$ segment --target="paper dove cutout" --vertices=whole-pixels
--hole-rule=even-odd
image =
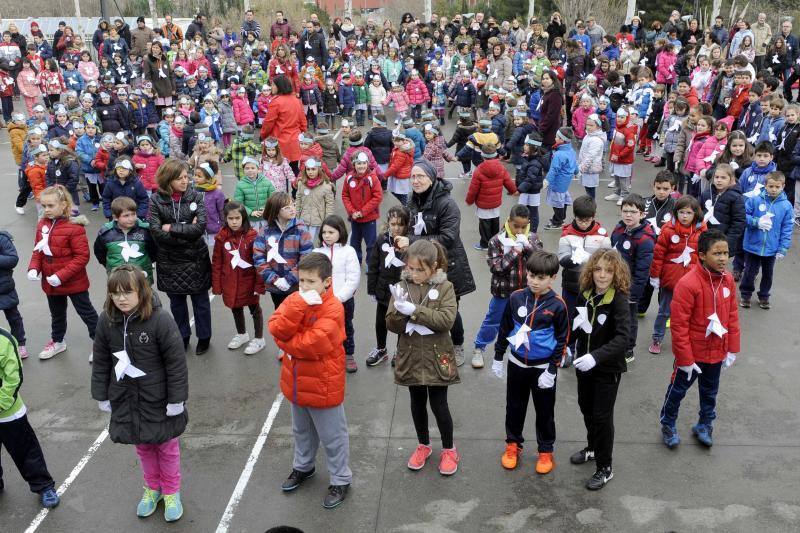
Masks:
[[[755,143],[758,137],[758,130],[751,135],[751,136],[747,138],[747,141],[751,143],[751,144]]]
[[[722,325],[717,313],[715,311],[712,315],[708,316],[709,322],[706,332],[705,336],[707,337],[712,333],[720,337],[721,337],[729,331]]]
[[[711,154],[703,159],[703,161],[711,163],[713,163],[719,153],[716,149]]]
[[[117,381],[120,381],[125,374],[132,378],[144,377],[145,373],[131,364],[129,356],[126,350],[122,350],[117,352],[113,352],[113,356],[119,359],[115,366],[115,372]]]
[[[571,258],[572,262],[579,265],[582,264],[592,256],[582,247],[577,247],[572,253]]]
[[[763,185],[761,183],[757,183],[754,189],[744,194],[745,197],[755,197],[759,196],[762,189],[763,189]]]
[[[681,126],[681,122],[679,121],[678,121],[668,128],[668,131],[677,131],[679,130]]]
[[[409,321],[406,325],[405,334],[409,335],[414,332],[416,332],[421,335],[429,335],[435,333],[426,326]]]
[[[396,253],[394,247],[388,243],[384,243],[381,248],[387,255],[384,261],[385,267],[387,269],[393,266],[396,267],[401,267],[405,265],[403,261],[396,257]]]
[[[689,246],[686,246],[682,252],[681,255],[671,260],[672,262],[678,264],[682,262],[684,267],[687,267],[691,261],[691,253],[695,250]]]
[[[423,214],[420,212],[417,213],[417,218],[416,222],[413,226],[415,235],[420,235],[424,232],[426,232],[426,227],[425,223],[423,219]]]
[[[526,349],[530,350],[530,346],[529,333],[532,329],[526,324],[522,324],[519,328],[514,335],[507,337],[507,340],[517,349],[524,345]]]
[[[588,307],[584,306],[580,306],[575,308],[578,314],[575,318],[573,322],[573,331],[579,328],[588,334],[591,334],[593,329],[592,325],[588,317]]]
[[[714,206],[711,200],[709,198],[705,204],[707,211],[704,217],[704,221],[713,224],[719,224],[719,221],[715,217],[714,210]]]
[[[49,246],[49,239],[50,235],[48,226],[43,226],[41,231],[42,233],[42,239],[35,244],[34,251],[40,251],[46,255],[52,256],[52,252]]]
[[[232,269],[236,269],[237,267],[242,269],[251,268],[253,265],[246,261],[241,258],[239,249],[235,249],[228,252],[231,256],[230,264]]]
[[[119,242],[121,253],[123,259],[126,263],[130,261],[130,259],[135,258],[141,257],[145,254],[139,251],[139,246],[137,243],[131,244],[126,241]]]
[[[657,219],[654,215],[654,217],[647,219],[646,219],[650,224],[656,235],[660,235],[661,231],[657,224]]]
[[[732,161],[728,164],[735,170],[739,168],[739,167],[738,163],[736,161]]]
[[[516,246],[516,241],[510,238],[505,234],[498,237],[504,249],[504,254],[508,253]]]
[[[285,264],[286,260],[280,255],[279,250],[279,246],[277,242],[277,238],[271,235],[268,239],[267,243],[270,248],[267,254],[266,261],[269,262],[274,261],[280,264]]]
[[[277,65],[275,70],[276,74],[283,74],[284,72],[280,65]]]
[[[774,144],[777,139],[777,136],[774,131],[770,130],[769,133],[769,138],[770,142]]]
[[[779,64],[780,62],[778,54],[774,54],[772,58],[772,62],[776,64]]]

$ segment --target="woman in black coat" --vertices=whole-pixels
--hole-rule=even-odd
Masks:
[[[549,70],[545,70],[542,74],[541,81],[541,85],[543,94],[541,100],[541,116],[538,127],[543,139],[543,143],[546,147],[551,148],[555,142],[556,133],[561,125],[561,109],[563,105],[563,99],[561,85],[555,73]]]
[[[170,307],[184,340],[184,346],[188,347],[191,331],[186,296],[191,298],[194,312],[196,332],[198,339],[196,354],[200,355],[208,350],[211,334],[210,304],[208,291],[211,286],[210,259],[207,246],[203,238],[206,227],[206,211],[202,193],[189,188],[188,166],[184,162],[174,159],[167,159],[157,171],[156,178],[159,189],[150,199],[150,231],[158,247],[157,262],[157,277],[158,289],[167,293],[170,300]]]
[[[172,99],[175,94],[176,89],[172,69],[168,60],[161,46],[158,42],[151,43],[151,52],[143,59],[142,72],[144,79],[151,82],[153,87],[153,91],[156,98],[155,105],[160,108],[172,105]]]

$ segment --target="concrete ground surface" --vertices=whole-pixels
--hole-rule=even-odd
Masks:
[[[374,308],[365,292],[365,277],[358,293],[355,320],[358,372],[347,377],[346,411],[349,424],[353,484],[345,504],[332,511],[321,507],[328,481],[323,453],[318,454],[317,476],[293,493],[284,494],[278,487],[292,468],[291,418],[286,400],[280,400],[274,342],[254,357],[225,348],[234,331],[232,316],[219,298],[212,300],[213,334],[211,351],[201,357],[187,352],[190,376],[189,425],[181,439],[184,517],[176,524],[165,524],[162,505],[156,514],[142,521],[134,514],[143,483],[134,448],[98,439],[109,419],[90,397],[88,356],[91,345],[84,326],[70,305],[67,352],[45,362],[35,356],[49,338],[49,312],[40,286],[25,279],[36,219],[32,203],[23,217],[13,211],[17,177],[5,131],[0,132],[0,178],[5,192],[0,227],[13,234],[21,259],[15,275],[32,356],[25,362],[22,393],[57,487],[75,472],[58,508],[46,515],[3,451],[5,490],[0,496],[0,531],[7,532],[209,531],[259,532],[284,523],[311,532],[387,532],[646,531],[796,531],[800,522],[800,460],[798,327],[795,319],[800,296],[795,279],[799,257],[795,248],[777,265],[771,310],[741,310],[743,336],[741,357],[722,378],[712,450],[695,444],[690,433],[697,409],[697,387],[688,394],[677,426],[684,442],[673,452],[661,445],[658,416],[672,368],[669,334],[661,357],[647,353],[656,304],[640,322],[636,359],[622,379],[616,410],[615,478],[600,492],[589,492],[582,485],[594,471],[593,465],[571,466],[568,456],[585,445],[585,429],[578,409],[574,369],[558,372],[556,468],[550,475],[536,475],[534,415],[530,407],[526,434],[528,441],[517,471],[504,471],[499,460],[504,448],[505,385],[486,368],[477,372],[467,364],[459,370],[463,383],[451,388],[449,398],[461,460],[457,474],[447,479],[436,471],[440,446],[434,420],[430,417],[435,454],[421,472],[411,472],[404,466],[416,443],[406,388],[395,386],[389,364],[367,369],[363,360],[374,345]],[[467,362],[488,301],[489,272],[482,254],[471,249],[478,236],[473,208],[462,207],[462,234],[478,289],[460,301],[467,337]],[[89,267],[93,303],[99,310],[103,301],[105,273],[93,257]],[[636,163],[634,191],[646,195],[656,172],[650,164]],[[456,179],[461,165],[447,164],[447,175],[454,185],[453,197],[462,204],[469,181]],[[618,207],[600,199],[599,220],[610,230],[619,219]],[[547,250],[555,250],[560,232],[539,230]],[[83,206],[91,221],[87,231],[92,242],[103,220]],[[234,181],[226,164],[225,192],[232,196]],[[553,212],[543,205],[540,229]],[[515,200],[507,197],[502,209],[504,218]],[[266,318],[273,310],[269,298],[263,298]],[[583,193],[579,183],[572,182],[573,197]],[[386,195],[383,211],[396,201]],[[259,454],[251,453],[258,442],[264,445]],[[603,180],[598,195],[608,194]]]

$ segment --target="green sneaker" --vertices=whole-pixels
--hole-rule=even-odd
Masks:
[[[160,491],[155,490],[145,487],[142,497],[137,507],[137,516],[141,518],[149,517],[151,515],[156,511],[158,503],[162,498],[162,495]]]
[[[163,497],[165,505],[165,511],[164,515],[167,522],[173,522],[179,520],[183,514],[183,509],[180,497],[180,492],[169,495],[164,495]]]

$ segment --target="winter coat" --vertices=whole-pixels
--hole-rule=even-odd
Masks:
[[[15,283],[13,277],[13,269],[17,266],[19,259],[17,251],[13,242],[13,238],[10,233],[0,230],[0,309],[5,310],[11,309],[19,305],[19,298],[15,288]]]
[[[561,110],[563,106],[563,99],[560,92],[555,88],[544,93],[541,100],[541,117],[538,124],[539,130],[543,138],[543,145],[550,148],[555,142],[556,133],[561,124]]]
[[[341,155],[340,152],[340,147],[331,134],[316,135],[314,140],[322,149],[322,160],[329,168],[336,168],[340,160]]]
[[[270,161],[264,160],[262,163],[262,171],[264,175],[273,185],[275,191],[287,192],[291,192],[292,183],[295,181],[295,176],[289,164],[288,160],[284,156],[282,163],[279,165]]]
[[[675,366],[689,366],[695,363],[719,363],[725,359],[728,353],[740,353],[740,331],[736,293],[736,284],[730,272],[717,273],[710,271],[698,263],[693,266],[686,275],[681,278],[674,290],[670,313],[671,321],[672,349],[675,359]],[[722,325],[728,331],[721,337],[708,331],[709,315],[717,314]]]
[[[211,267],[212,294],[221,295],[226,308],[236,308],[258,304],[260,294],[266,293],[262,278],[255,269],[253,257],[253,244],[257,236],[257,231],[251,228],[246,234],[242,231],[235,232],[224,226],[215,236]],[[239,258],[251,266],[243,266],[239,262],[236,267],[231,265],[234,251],[239,251]]]
[[[543,186],[544,177],[549,170],[550,160],[549,154],[539,156],[523,156],[520,169],[517,172],[515,180],[518,192],[526,194],[539,194]]]
[[[475,170],[465,200],[467,205],[475,205],[480,209],[492,209],[499,208],[502,204],[502,191],[504,186],[510,196],[517,192],[516,185],[501,162],[496,158],[486,159]]]
[[[388,128],[381,126],[376,126],[369,131],[364,142],[364,147],[368,148],[372,153],[377,163],[385,165],[389,163],[391,153],[393,146],[392,137],[392,133]]]
[[[449,91],[449,96],[454,99],[455,105],[459,107],[468,108],[474,106],[477,95],[475,87],[471,82],[464,83],[456,82],[452,89]]]
[[[600,298],[589,290],[580,293],[576,301],[576,307],[586,307],[592,333],[586,333],[581,327],[574,331],[576,344],[576,357],[588,354],[592,355],[597,364],[590,372],[612,373],[616,374],[626,372],[627,368],[625,354],[630,333],[630,308],[627,294],[618,291],[611,286]]]
[[[787,198],[785,192],[781,192],[777,198],[773,199],[768,196],[765,189],[758,196],[748,197],[745,203],[746,219],[743,248],[746,252],[764,257],[772,257],[779,253],[785,255],[791,245],[794,218],[793,207]],[[758,219],[768,213],[772,213],[772,228],[768,231],[764,231],[758,228]]]
[[[386,98],[382,103],[382,105],[386,106],[392,103],[394,104],[394,108],[397,113],[404,113],[408,110],[410,103],[408,96],[405,92],[392,90],[388,94]]]
[[[398,179],[408,179],[414,163],[414,153],[413,143],[407,142],[403,149],[396,147],[392,149],[390,157],[390,162],[385,173],[387,177],[392,176]]]
[[[342,202],[351,221],[357,223],[364,223],[371,222],[378,219],[380,215],[379,209],[383,196],[381,182],[374,173],[368,173],[363,176],[359,176],[354,173],[351,173],[346,176],[342,190]],[[351,216],[356,212],[361,212],[362,216],[356,219]]]
[[[676,75],[675,71],[677,60],[677,55],[666,51],[662,51],[657,54],[655,66],[656,70],[655,77],[658,84],[672,85],[676,80]]]
[[[52,159],[48,162],[46,174],[46,184],[48,187],[56,185],[63,185],[68,191],[73,192],[77,190],[79,179],[79,165],[77,161],[72,158],[64,157],[61,159]]]
[[[513,69],[512,60],[504,53],[498,58],[494,57],[493,54],[490,54],[487,73],[489,80],[489,84],[495,86],[501,86],[507,78],[513,75]]]
[[[426,143],[422,157],[433,165],[436,171],[437,178],[441,179],[445,179],[445,161],[451,161],[455,159],[446,151],[445,143],[441,135],[437,135],[432,141]]]
[[[609,159],[613,163],[622,165],[629,164],[633,164],[634,160],[635,145],[636,139],[636,128],[635,124],[627,123],[620,125],[619,122],[616,126],[616,130],[612,138]]]
[[[466,145],[470,137],[476,133],[477,129],[477,125],[473,123],[465,124],[459,122],[451,138],[446,145],[449,148],[455,145],[456,147],[456,153],[463,149]]]
[[[396,384],[404,386],[447,386],[460,382],[455,360],[450,330],[455,321],[458,305],[454,288],[442,271],[438,270],[426,283],[415,284],[403,273],[401,277],[400,285],[408,294],[409,300],[416,304],[416,309],[410,317],[399,312],[394,306],[394,297],[390,299],[386,320],[386,326],[388,330],[398,334],[398,340],[394,373]],[[429,328],[434,333],[421,336],[417,331],[406,334],[406,327],[409,322]]]
[[[37,79],[37,75],[32,69],[28,68],[29,69],[23,69],[18,76],[16,82],[20,92],[23,96],[35,98],[41,96],[42,92],[39,86],[39,80]]]
[[[345,391],[345,357],[343,343],[345,337],[343,305],[329,288],[322,296],[322,304],[309,306],[298,293],[290,294],[268,320],[269,331],[273,336],[278,347],[282,351],[280,384],[282,393],[293,405],[322,409],[335,407],[343,403]]]
[[[304,106],[310,106],[314,105],[318,106],[317,112],[321,112],[323,105],[322,91],[320,89],[317,83],[313,81],[309,81],[308,83],[303,82],[300,86],[300,100]]]
[[[717,146],[716,138],[709,132],[697,133],[694,134],[685,154],[685,158],[684,173],[689,175],[701,173],[700,171],[710,166],[710,162],[703,161],[703,157],[708,157],[708,155],[704,156],[700,156],[701,151],[706,151],[702,148],[708,140],[715,139],[709,144]]]
[[[776,145],[775,158],[777,169],[783,172],[787,178],[793,178],[792,172],[795,168],[800,167],[800,150],[796,150],[798,143],[798,139],[800,136],[800,125],[785,123],[783,128],[778,132],[775,144]],[[797,161],[793,159],[795,151],[797,154]]]
[[[115,268],[124,264],[129,264],[137,266],[142,269],[150,283],[154,282],[152,264],[157,254],[157,249],[149,231],[149,224],[138,219],[136,225],[126,233],[121,230],[116,221],[107,222],[100,230],[94,242],[93,251],[100,264],[104,266],[109,273]],[[124,258],[122,252],[124,243],[128,243],[132,249],[137,248],[141,254],[137,257]]]
[[[657,236],[648,221],[642,221],[642,223],[631,230],[627,230],[623,222],[619,222],[613,231],[611,237],[612,246],[619,252],[628,265],[631,275],[631,288],[629,296],[631,302],[638,302],[644,290],[645,286],[649,283],[650,271]]]
[[[717,229],[727,236],[730,256],[732,256],[739,252],[744,231],[746,225],[745,198],[742,194],[738,182],[729,188],[718,194],[713,184],[701,194],[700,202],[705,215],[712,206],[714,218],[718,222],[713,222],[710,218],[705,221],[709,229]]]
[[[169,294],[196,294],[209,289],[211,284],[210,272],[211,268],[208,248],[203,238],[207,224],[206,211],[202,193],[188,188],[181,198],[177,202],[167,193],[160,190],[150,197],[149,220],[151,233],[158,247],[157,264],[157,275],[158,289]],[[161,227],[166,224],[171,224],[169,232],[165,232]]]
[[[572,126],[577,139],[583,139],[586,135],[586,129],[585,129],[587,118],[596,111],[593,106],[586,109],[582,106],[580,106],[572,112]]]
[[[99,101],[96,107],[101,123],[103,133],[116,133],[130,128],[127,119],[127,115],[120,105],[113,102],[106,105]]]
[[[65,217],[59,217],[53,220],[45,218],[39,220],[36,230],[35,243],[41,242],[44,235],[48,235],[48,245],[51,253],[47,253],[46,249],[33,251],[28,270],[34,270],[41,275],[41,286],[45,294],[49,296],[56,296],[77,294],[88,290],[90,284],[86,269],[90,258],[90,251],[85,229],[89,221],[83,216],[69,218]],[[45,280],[52,275],[56,275],[61,282],[60,286],[54,287]]]
[[[274,135],[278,140],[282,156],[290,162],[300,160],[300,148],[298,138],[299,134],[306,131],[307,127],[306,116],[301,103],[294,95],[277,95],[271,102],[261,130],[261,140]]]
[[[430,101],[430,96],[427,88],[421,79],[420,78],[409,80],[406,86],[406,94],[410,105],[420,105]]]
[[[244,205],[246,211],[252,223],[263,219],[260,217],[253,217],[252,211],[263,211],[267,201],[271,195],[275,192],[275,187],[272,182],[260,173],[253,181],[245,175],[237,182],[233,197],[234,200]]]
[[[558,245],[558,255],[560,264],[563,269],[562,278],[562,288],[576,295],[580,292],[579,279],[583,263],[575,263],[572,259],[572,254],[578,249],[582,249],[590,255],[599,250],[611,248],[611,241],[607,231],[595,220],[587,230],[580,230],[574,221],[563,226]]]
[[[332,264],[332,289],[336,297],[343,303],[353,298],[360,282],[361,266],[354,248],[349,245],[336,243],[332,246],[324,245],[313,250],[316,253],[320,253],[328,257]]]
[[[206,234],[211,235],[215,235],[220,230],[224,223],[224,218],[223,211],[226,200],[225,195],[221,188],[214,188],[207,191],[202,191],[204,204],[206,209]]]
[[[285,278],[291,287],[297,287],[299,280],[297,272],[297,265],[302,257],[314,250],[311,236],[304,221],[296,218],[289,221],[285,229],[281,230],[277,223],[273,222],[261,229],[253,245],[253,256],[256,269],[263,279],[267,290],[272,293],[286,294],[273,285],[280,278]],[[285,262],[281,263],[274,259],[268,259],[268,255],[271,248],[270,241],[273,237],[279,253]]]
[[[534,251],[542,249],[543,245],[535,232],[529,232],[522,250],[520,250],[515,246],[507,246],[500,240],[502,236],[516,242],[516,236],[513,236],[504,226],[499,233],[491,238],[488,243],[487,262],[491,273],[490,292],[496,298],[509,298],[512,293],[527,286],[527,276],[526,263]]]
[[[766,178],[768,174],[776,170],[777,167],[774,161],[770,162],[766,167],[759,167],[754,160],[749,167],[745,169],[737,180],[741,187],[743,194],[753,191],[759,184],[763,186],[766,184]]]
[[[233,104],[220,101],[218,104],[218,109],[221,128],[223,133],[233,133],[237,131],[237,125],[232,105]]]
[[[166,416],[166,404],[178,404],[188,401],[188,371],[182,338],[173,317],[161,307],[158,297],[154,293],[153,314],[144,322],[135,312],[126,319],[120,312],[110,316],[104,312],[100,315],[94,342],[91,387],[92,398],[98,401],[110,401],[112,410],[110,416],[109,435],[112,442],[127,444],[162,444],[182,434],[188,422],[188,412],[184,406],[184,412],[176,416]],[[118,382],[114,370],[117,360],[112,354],[122,350],[126,351],[133,366],[142,371],[145,375],[134,379],[126,375]]]
[[[337,114],[339,111],[339,97],[338,92],[331,92],[327,90],[322,91],[322,112],[326,114]]]
[[[255,116],[246,95],[241,96],[237,94],[231,98],[234,117],[237,125],[242,126],[254,122]]]
[[[399,282],[403,266],[397,266],[390,263],[389,266],[386,266],[386,258],[389,252],[384,249],[384,245],[391,246],[394,250],[395,256],[398,260],[402,258],[403,252],[394,246],[393,240],[388,232],[384,232],[378,236],[373,251],[368,260],[367,277],[367,293],[376,298],[377,302],[387,306],[391,295],[389,286]]]
[[[164,163],[164,158],[159,152],[153,152],[148,154],[137,150],[132,159],[134,165],[145,165],[145,168],[137,168],[136,170],[145,189],[149,191],[155,191],[158,187],[156,180],[156,175],[158,168]]]
[[[568,192],[567,191],[574,175],[578,172],[578,167],[576,161],[576,156],[571,144],[566,143],[560,145],[554,149],[549,169],[546,177],[549,183],[549,187],[553,192],[560,193]]]
[[[674,218],[663,225],[654,249],[653,260],[650,269],[650,277],[660,279],[660,287],[673,291],[677,283],[688,271],[691,266],[699,261],[697,253],[699,236],[708,229],[705,222],[697,222],[688,227],[678,222]],[[687,246],[694,250],[690,255],[690,262],[685,267],[683,262],[674,262],[673,260],[681,256]]]
[[[172,96],[176,91],[176,85],[173,74],[172,68],[166,57],[156,58],[152,54],[148,54],[144,59],[142,66],[142,74],[144,79],[152,83],[154,95],[163,98]]]
[[[606,135],[600,128],[592,133],[588,133],[583,139],[578,156],[578,168],[581,173],[586,174],[600,174],[603,170],[603,155],[606,142]]]
[[[295,199],[297,216],[303,220],[309,227],[321,227],[326,217],[335,214],[335,193],[333,185],[327,181],[323,181],[313,187],[308,187],[304,181],[299,180],[297,186],[296,201]]]

